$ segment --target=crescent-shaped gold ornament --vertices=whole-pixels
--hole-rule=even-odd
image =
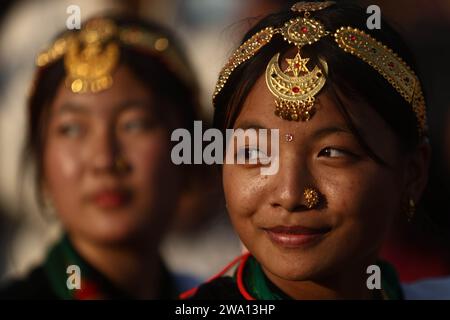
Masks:
[[[275,114],[284,120],[303,121],[308,121],[314,113],[313,106],[314,108],[315,95],[317,95],[326,83],[326,76],[328,72],[328,67],[326,61],[318,58],[322,68],[316,65],[311,72],[307,67],[306,64],[309,59],[303,59],[299,51],[293,59],[286,59],[289,65],[284,72],[280,69],[279,62],[280,52],[273,56],[267,66],[265,75],[267,87],[276,98],[275,103],[276,105]],[[292,72],[292,76],[285,73]]]
[[[325,84],[328,73],[328,68],[326,63],[323,59],[319,59],[319,64],[310,71],[307,67],[309,59],[301,57],[300,52],[304,46],[311,45],[330,35],[334,35],[335,40],[339,48],[357,57],[371,66],[392,85],[395,90],[410,104],[417,118],[418,132],[421,137],[427,134],[427,111],[421,84],[415,72],[391,49],[364,31],[350,26],[344,26],[330,32],[322,22],[310,17],[314,12],[328,8],[337,3],[333,1],[306,2],[302,1],[293,5],[290,10],[298,16],[288,20],[281,26],[268,26],[256,33],[242,44],[234,53],[219,75],[218,81],[213,96],[213,104],[216,105],[216,100],[222,89],[226,87],[228,79],[239,66],[256,56],[260,50],[270,43],[275,36],[282,36],[285,41],[297,47],[299,53],[292,59],[286,59],[288,66],[283,72],[280,68],[279,61],[280,54],[274,55],[267,66],[265,75],[267,87],[275,97],[276,108],[275,114],[283,119],[298,121],[308,121],[314,113],[314,103],[315,97]],[[47,53],[39,59],[44,63],[53,57],[52,53]],[[54,50],[53,54],[58,55],[59,50]]]

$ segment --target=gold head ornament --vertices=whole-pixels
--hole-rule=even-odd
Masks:
[[[269,62],[267,66],[265,75],[266,83],[268,88],[275,98],[275,114],[285,120],[304,121],[308,121],[314,113],[314,109],[315,96],[319,93],[326,83],[326,75],[328,71],[328,67],[325,60],[319,59],[321,67],[315,65],[312,70],[308,69],[309,58],[302,58],[301,53],[301,48],[306,45],[315,43],[328,34],[324,27],[319,21],[312,19],[306,17],[301,17],[289,20],[279,31],[285,40],[297,47],[297,54],[292,58],[286,58],[287,67],[282,71],[279,63],[280,53],[275,54]],[[294,5],[297,11],[301,9],[300,4]],[[307,6],[312,10],[316,9],[311,6]]]
[[[275,115],[285,120],[304,121],[310,120],[314,113],[315,98],[325,85],[328,74],[328,66],[326,61],[319,57],[317,65],[309,66],[309,58],[302,56],[302,48],[317,42],[328,36],[333,36],[339,48],[359,58],[367,63],[383,76],[404,99],[410,104],[417,119],[419,135],[425,135],[427,130],[426,108],[423,94],[419,80],[412,69],[392,50],[363,31],[350,27],[342,27],[333,32],[329,32],[319,20],[311,18],[312,13],[316,11],[326,9],[334,5],[335,1],[326,1],[322,2],[298,2],[291,7],[292,11],[303,15],[289,20],[281,27],[272,26],[264,28],[246,41],[239,47],[219,74],[219,78],[213,94],[213,104],[235,69],[258,53],[259,50],[269,43],[275,35],[280,34],[283,39],[297,48],[296,54],[292,57],[284,59],[286,66],[284,70],[280,67],[280,52],[276,53],[269,62],[266,68],[265,77],[266,83],[269,90],[275,98]]]
[[[95,20],[89,22],[81,32],[79,36],[69,38],[68,42],[68,46],[64,62],[67,73],[66,84],[74,93],[83,93],[89,91],[95,93],[111,87],[113,81],[111,75],[118,63],[119,57],[119,46],[114,42],[107,42],[113,35],[115,31],[115,25],[107,20]]]
[[[87,22],[79,32],[71,31],[66,33],[55,41],[50,47],[39,54],[36,60],[37,66],[42,68],[63,57],[66,74],[65,84],[73,93],[83,93],[88,92],[95,93],[110,88],[113,83],[113,73],[120,62],[120,45],[140,48],[152,55],[159,56],[167,63],[168,68],[188,84],[192,81],[192,73],[165,35],[151,32],[138,27],[131,26],[119,27],[111,19],[103,18],[96,18]]]

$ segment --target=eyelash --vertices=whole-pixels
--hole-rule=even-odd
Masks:
[[[239,150],[238,151],[236,155],[237,158],[240,159],[244,158],[246,161],[250,161],[249,152],[255,151],[259,153],[263,154],[263,156],[257,156],[256,160],[258,160],[262,158],[266,158],[269,157],[260,150],[258,148],[250,147],[246,147]]]
[[[133,131],[135,130],[142,131],[140,130],[145,131],[152,128],[155,125],[152,123],[153,122],[146,119],[135,119],[137,120],[132,120],[125,122],[122,126],[123,129],[128,131],[129,130]]]
[[[82,130],[81,125],[79,124],[69,123],[67,124],[61,124],[57,129],[58,133],[63,136],[72,137],[74,137],[80,134]],[[75,128],[76,127],[77,132],[74,134],[70,131]]]
[[[341,149],[337,148],[330,147],[326,147],[319,152],[318,157],[324,156],[330,158],[340,158],[350,156],[348,157],[356,158],[356,155],[353,153],[346,150]],[[325,152],[336,151],[343,154],[342,156],[334,156],[326,155]]]

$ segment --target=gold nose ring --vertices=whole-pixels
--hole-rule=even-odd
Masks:
[[[305,188],[304,192],[304,196],[306,203],[306,207],[309,209],[311,209],[317,206],[319,202],[319,193],[313,188]]]

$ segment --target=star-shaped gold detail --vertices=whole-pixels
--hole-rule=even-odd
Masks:
[[[297,52],[297,53],[293,59],[288,59],[287,57],[286,61],[288,64],[288,66],[284,72],[292,72],[292,74],[296,77],[298,76],[300,72],[309,72],[308,68],[306,66],[309,60],[309,58],[302,58],[299,52]]]

